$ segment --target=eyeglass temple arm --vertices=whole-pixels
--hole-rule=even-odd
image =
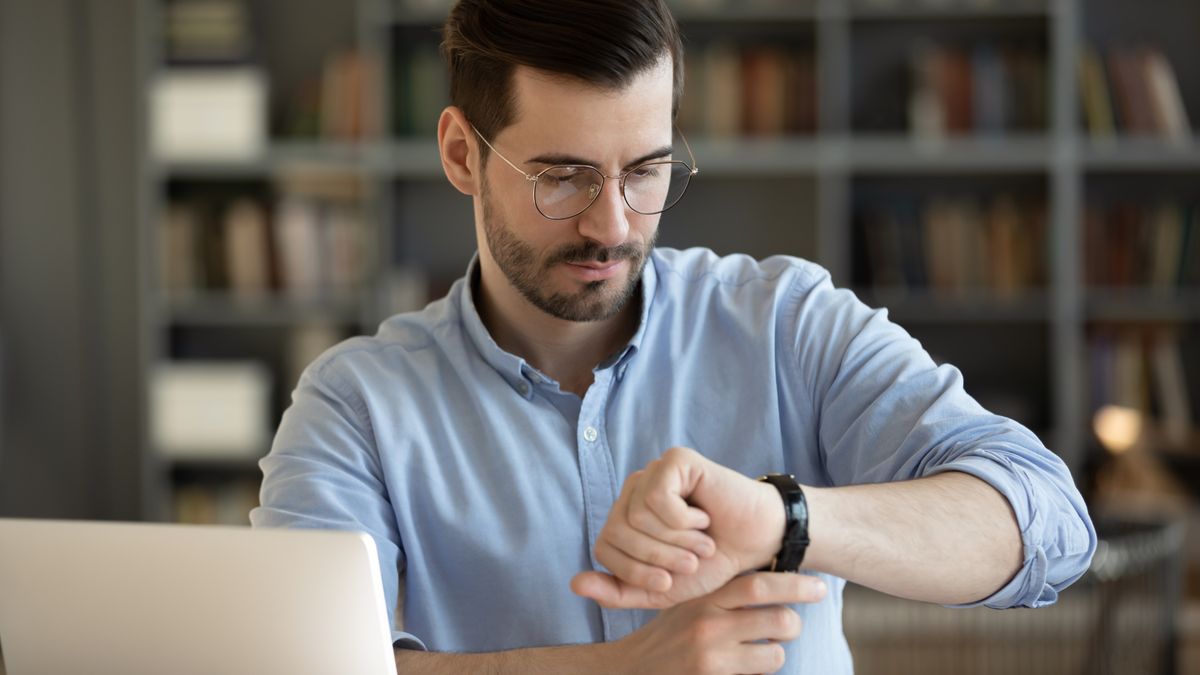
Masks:
[[[695,175],[699,173],[699,169],[689,142],[687,141],[686,137],[677,125],[674,125],[676,130],[683,141],[688,152],[691,165],[691,175]]]
[[[471,124],[473,130],[479,138],[492,152],[498,156],[507,164],[515,170],[522,174],[527,181],[531,182],[535,182],[538,180],[537,176],[530,175],[518,167],[496,150],[488,140]]]

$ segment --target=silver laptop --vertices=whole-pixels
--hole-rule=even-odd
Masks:
[[[0,645],[9,675],[63,675],[67,673],[249,675],[341,674],[394,675],[396,671],[375,546],[366,534],[334,531],[269,530],[229,527],[0,519]]]

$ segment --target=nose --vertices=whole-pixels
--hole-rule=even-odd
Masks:
[[[595,200],[587,210],[579,216],[578,229],[580,235],[592,240],[602,247],[612,247],[625,243],[629,231],[628,206],[620,192],[620,181],[616,179],[607,179]]]

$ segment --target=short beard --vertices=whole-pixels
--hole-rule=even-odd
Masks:
[[[656,240],[657,231],[644,249],[629,243],[605,249],[591,241],[560,247],[539,264],[533,248],[513,234],[496,215],[491,203],[489,187],[485,176],[481,182],[483,206],[483,223],[486,240],[493,258],[511,284],[533,305],[555,318],[576,322],[592,322],[606,320],[618,314],[638,291],[642,271]],[[569,262],[605,262],[629,260],[630,273],[622,289],[614,293],[604,293],[620,280],[603,280],[586,283],[579,293],[572,295],[557,293],[546,295],[542,276],[557,264]]]

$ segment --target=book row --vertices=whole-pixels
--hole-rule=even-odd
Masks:
[[[257,299],[277,292],[299,299],[339,297],[355,292],[365,280],[367,261],[364,251],[366,227],[361,201],[307,192],[283,192],[271,203],[250,197],[226,199],[197,197],[173,201],[163,214],[160,260],[163,287],[170,296],[181,297],[205,291],[229,292],[234,299]]]
[[[1154,205],[1120,203],[1108,205],[1090,203],[1085,210],[1084,225],[1086,281],[1095,287],[1142,288],[1169,290],[1187,287],[1200,287],[1200,204],[1185,204],[1164,202]]]
[[[1082,114],[1085,127],[1092,137],[1110,137],[1119,132],[1130,135],[1156,136],[1184,144],[1191,139],[1191,125],[1174,67],[1162,50],[1153,47],[1115,48],[1102,53],[1092,46],[1081,52],[1078,64]]]
[[[1186,439],[1190,434],[1195,420],[1186,361],[1181,344],[1185,336],[1176,329],[1159,326],[1096,327],[1088,339],[1089,369],[1089,393],[1092,412],[1111,405],[1137,411],[1159,423],[1168,439]]]
[[[1044,130],[1047,125],[1048,96],[1046,58],[1043,51],[1029,46],[983,42],[969,48],[939,45],[922,45],[912,52],[908,109],[909,130],[918,137],[933,137],[968,134],[993,135],[1016,131]]]
[[[861,245],[857,247],[860,267],[866,273],[861,281],[879,291],[927,290],[935,295],[951,296],[982,292],[1000,298],[1011,298],[1045,284],[1045,236],[1046,218],[1044,202],[1002,195],[989,200],[966,197],[937,197],[924,200],[890,200],[861,207],[855,214],[856,227]]]

